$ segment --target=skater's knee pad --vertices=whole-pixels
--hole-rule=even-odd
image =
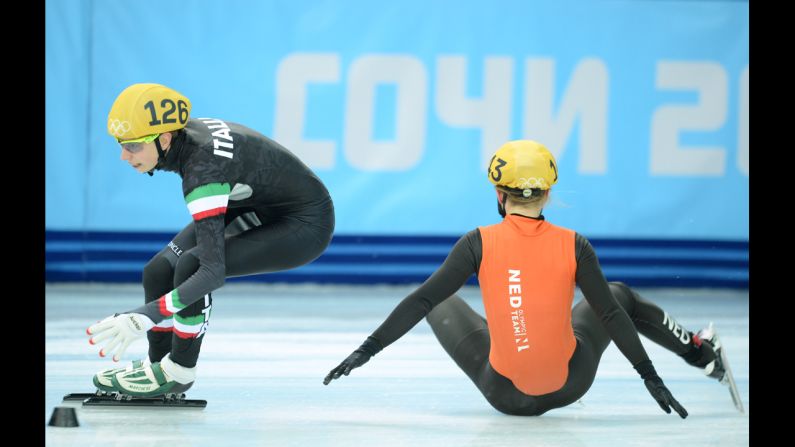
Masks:
[[[624,283],[620,281],[610,281],[609,280],[608,285],[613,286],[628,288],[628,286]]]
[[[462,299],[456,295],[452,295],[434,308],[427,316],[426,318],[434,333],[439,340],[446,349],[451,349],[451,355],[456,346],[465,338],[473,333],[483,330],[487,332],[488,327],[483,317],[476,312]]]
[[[635,305],[635,298],[634,293],[625,283],[612,281],[607,283],[611,292],[617,301],[626,312],[630,316],[634,315]]]
[[[194,254],[187,252],[189,253],[183,253],[177,261],[174,272],[174,288],[186,280],[198,270],[200,265],[199,259]]]
[[[173,276],[174,272],[171,263],[163,255],[157,255],[145,265],[142,275],[142,281],[147,302],[158,298],[172,289],[173,283]]]
[[[461,314],[460,306],[469,307],[461,298],[456,295],[452,295],[433,308],[428,314],[426,318],[429,324],[433,327],[438,327],[450,324],[451,318],[455,318],[456,314]]]

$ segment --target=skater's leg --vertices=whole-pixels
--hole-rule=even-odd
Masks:
[[[700,339],[681,325],[668,313],[652,302],[642,297],[636,292],[621,282],[609,282],[610,289],[616,299],[631,318],[639,333],[672,352],[680,356],[691,365],[702,368],[715,359],[715,354],[711,346],[703,345]]]
[[[187,368],[192,368],[196,366],[203,339],[209,324],[212,300],[211,294],[206,294],[203,299],[198,300],[184,308],[174,315],[173,332],[169,359],[177,364]],[[174,278],[174,284],[175,288],[196,272],[199,268],[199,260],[193,255],[191,251],[183,253],[176,267]]]
[[[188,251],[196,245],[194,225],[191,223],[175,236],[169,244],[165,247],[146,264],[143,271],[143,284],[146,303],[157,299],[174,289],[174,272],[178,261],[183,252]],[[149,351],[148,355],[151,362],[159,362],[171,349],[173,321],[173,315],[161,321],[151,330],[146,333],[149,344]]]
[[[198,300],[173,315],[173,331],[167,334],[172,338],[170,345],[170,354],[136,369],[115,375],[111,379],[113,387],[122,393],[138,397],[148,397],[161,396],[167,393],[183,393],[191,387],[196,377],[196,365],[206,325],[209,319],[209,305],[210,297],[208,293],[203,300]],[[181,284],[199,268],[199,262],[190,250],[180,254],[175,267],[172,289]]]
[[[289,270],[309,263],[321,255],[329,245],[333,228],[333,213],[330,221],[328,216],[301,219],[293,217],[286,217],[273,220],[263,220],[261,225],[226,240],[226,277],[234,277]],[[321,222],[317,226],[311,222]]]
[[[333,228],[333,209],[319,209],[316,216],[298,217],[285,217],[271,220],[237,210],[238,217],[233,220],[224,247],[226,276],[230,277],[287,270],[303,265],[317,258],[327,248]],[[206,294],[203,300],[199,300],[174,315],[174,329],[170,358],[176,364],[189,368],[195,367],[206,331],[208,327],[212,304],[212,294]],[[197,247],[183,252],[175,268],[173,288],[179,286],[200,268]]]
[[[735,382],[728,364],[725,351],[717,334],[711,324],[708,328],[695,333],[688,331],[666,312],[650,301],[642,297],[624,284],[611,282],[610,287],[613,294],[632,319],[639,332],[653,341],[682,357],[689,364],[701,369],[708,376],[716,379],[729,387],[734,404],[739,411],[744,411]]]
[[[513,415],[533,415],[536,411],[536,399],[519,391],[511,381],[494,370],[489,363],[490,339],[486,320],[457,295],[452,295],[434,308],[426,318],[439,342],[448,354],[473,382],[489,403],[500,412]]]
[[[575,350],[569,362],[569,374],[566,382],[560,390],[545,395],[539,396],[535,415],[540,415],[551,409],[563,407],[575,402],[585,394],[593,383],[601,357],[611,340],[599,317],[584,298],[575,305],[572,311],[572,327],[577,343]]]
[[[479,375],[488,359],[490,348],[490,337],[485,319],[477,313],[457,295],[453,295],[433,308],[426,318],[440,344],[455,362],[473,382],[477,384]]]

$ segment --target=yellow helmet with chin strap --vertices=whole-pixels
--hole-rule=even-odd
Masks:
[[[191,103],[184,95],[163,85],[151,83],[140,83],[129,86],[120,93],[114,102],[108,115],[107,132],[121,143],[141,141],[150,136],[180,129],[186,126],[190,115]]]
[[[529,197],[533,195],[533,189],[548,190],[557,182],[558,176],[555,158],[545,146],[535,141],[529,140],[514,140],[506,143],[497,150],[490,162],[487,175],[490,182],[502,190],[514,195]]]

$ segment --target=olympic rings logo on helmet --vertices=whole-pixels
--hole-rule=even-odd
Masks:
[[[542,178],[530,177],[532,178],[521,178],[517,179],[517,186],[514,188],[523,189],[528,189],[526,188],[535,189],[550,189],[546,181]]]
[[[108,122],[108,128],[113,135],[118,138],[123,136],[131,130],[131,124],[127,121],[123,121],[116,119],[110,118]]]

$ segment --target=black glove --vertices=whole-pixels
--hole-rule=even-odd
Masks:
[[[330,371],[328,375],[324,379],[323,384],[328,385],[332,380],[337,379],[343,375],[349,375],[352,369],[357,368],[365,364],[373,356],[382,349],[380,344],[374,337],[368,337],[368,339],[357,349],[351,354],[339,365]]]
[[[663,410],[667,413],[671,413],[670,406],[678,413],[681,418],[686,418],[688,414],[686,410],[675,400],[670,392],[664,384],[662,380],[657,374],[650,360],[645,360],[634,367],[644,380],[645,385],[649,392]]]

